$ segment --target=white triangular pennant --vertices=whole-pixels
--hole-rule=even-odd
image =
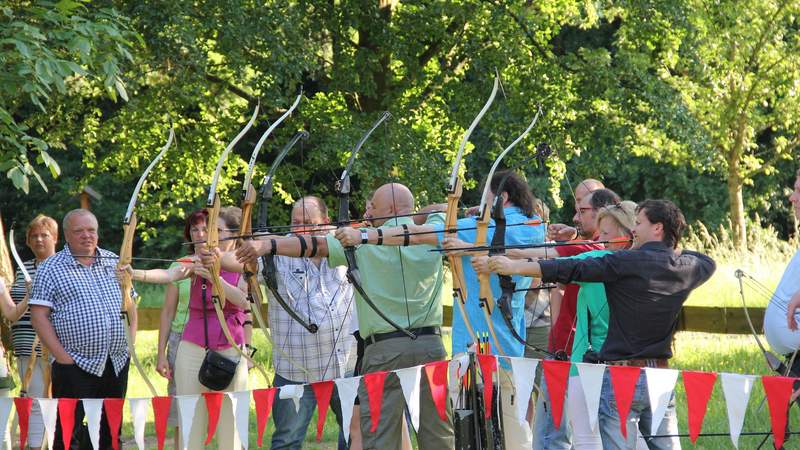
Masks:
[[[57,416],[57,407],[58,399],[38,398],[36,400],[39,404],[45,429],[47,440],[50,448],[53,448]]]
[[[7,430],[8,421],[13,403],[13,398],[9,397],[0,397],[0,430]]]
[[[131,418],[134,430],[134,437],[139,450],[145,450],[145,442],[144,438],[145,434],[145,428],[147,416],[147,407],[151,404],[151,399],[147,398],[130,398],[129,403]]]
[[[597,431],[598,423],[598,413],[604,374],[606,366],[602,364],[576,363],[582,388],[584,393],[585,403],[587,410],[590,426],[592,430]]]
[[[419,431],[420,397],[420,386],[421,370],[422,366],[410,367],[394,371],[399,379],[410,417],[413,426],[415,431]]]
[[[103,399],[81,399],[84,409],[90,438],[92,445],[95,450],[99,449],[100,431],[100,426],[102,414]]]
[[[651,429],[650,431],[651,435],[656,435],[675,387],[679,373],[677,370],[670,369],[644,368],[645,372],[652,415]]]
[[[249,443],[249,431],[248,427],[249,421],[250,391],[239,391],[237,392],[228,392],[227,394],[231,400],[235,426],[242,446],[246,450],[248,449]]]
[[[304,385],[285,385],[280,388],[279,393],[279,399],[290,399],[293,401],[296,411],[299,412],[300,399],[303,397],[304,391]]]
[[[529,401],[533,388],[537,367],[539,363],[540,359],[535,359],[516,357],[509,357],[508,360],[510,361],[512,370],[512,377],[517,398],[521,399],[521,401],[515,401],[517,419],[525,422]]]
[[[342,428],[345,441],[349,441],[349,431],[353,412],[353,408],[361,377],[342,378],[334,380],[339,398],[342,411]]]
[[[195,413],[196,405],[200,396],[201,395],[196,394],[194,395],[183,395],[175,396],[175,400],[177,400],[179,415],[181,424],[182,446],[183,450],[187,450],[188,443],[190,438],[190,434]],[[199,432],[203,432],[206,430],[198,431]]]
[[[735,447],[738,449],[738,443],[744,420],[747,407],[756,376],[725,373],[720,373],[721,382],[726,403],[731,439]]]

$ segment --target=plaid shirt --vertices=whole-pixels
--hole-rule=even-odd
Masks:
[[[116,374],[119,374],[129,358],[124,326],[120,316],[122,301],[119,282],[116,277],[116,254],[99,248],[96,253],[104,258],[95,259],[91,266],[84,266],[73,257],[67,245],[63,250],[45,260],[38,268],[29,304],[51,308],[50,318],[60,343],[81,369],[98,377],[102,376],[107,358],[111,359]]]
[[[353,300],[353,288],[347,280],[345,267],[330,268],[326,259],[322,259],[318,268],[309,258],[300,258],[276,256],[275,261],[277,271],[278,291],[290,307],[294,309],[302,319],[319,325],[318,333],[312,334],[291,318],[275,300],[269,302],[269,325],[276,345],[289,355],[292,359],[309,371],[308,375],[294,365],[278,351],[273,352],[274,367],[277,374],[288,380],[307,383],[336,378],[345,376],[354,341],[351,331],[352,312],[355,307]]]

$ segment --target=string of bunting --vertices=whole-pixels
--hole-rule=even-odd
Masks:
[[[737,449],[742,433],[742,428],[751,392],[757,379],[762,383],[768,405],[775,448],[782,446],[786,436],[787,414],[795,378],[776,376],[762,376],[669,369],[612,366],[478,354],[477,359],[484,381],[484,402],[491,404],[493,394],[490,381],[498,375],[498,361],[511,370],[517,398],[530,398],[537,367],[541,364],[548,391],[554,425],[560,428],[568,382],[580,382],[585,394],[585,403],[592,428],[597,430],[599,405],[603,377],[607,369],[620,415],[621,433],[626,436],[626,420],[641,371],[645,372],[650,404],[653,412],[650,434],[655,437],[680,374],[686,392],[688,435],[693,444],[700,437],[708,402],[719,378],[726,404],[730,438]],[[208,392],[196,395],[181,395],[172,397],[91,399],[10,397],[0,398],[0,427],[5,428],[13,405],[19,417],[19,447],[24,449],[27,439],[30,414],[34,400],[41,409],[48,443],[52,449],[57,419],[62,427],[65,450],[70,448],[69,436],[75,425],[75,409],[80,400],[84,409],[93,448],[98,449],[102,411],[108,418],[114,449],[118,450],[116,434],[122,421],[124,402],[128,402],[135,441],[140,450],[145,450],[144,436],[148,405],[152,409],[158,448],[163,450],[167,428],[167,419],[172,401],[177,402],[183,442],[188,442],[195,411],[201,396],[208,411],[207,445],[216,432],[224,397],[230,398],[236,430],[244,448],[250,447],[248,435],[251,396],[255,405],[258,447],[262,446],[264,432],[276,397],[292,400],[297,411],[306,385],[288,385],[281,387],[232,392]],[[414,429],[418,430],[419,422],[422,368],[439,416],[445,421],[448,394],[455,399],[468,367],[469,357],[464,355],[458,358],[392,371],[398,377]],[[380,423],[384,383],[390,372],[382,371],[355,377],[322,381],[309,384],[318,405],[317,441],[321,440],[330,401],[335,387],[342,405],[353,405],[360,384],[364,383],[371,415],[371,431],[375,431]],[[342,427],[348,440],[353,408],[345,408]],[[521,401],[516,404],[516,420],[525,421],[528,404]],[[569,373],[574,363],[579,376],[570,378]]]

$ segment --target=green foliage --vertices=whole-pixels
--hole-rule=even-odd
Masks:
[[[35,164],[46,166],[53,178],[58,177],[62,169],[47,149],[64,147],[64,143],[58,139],[61,131],[51,132],[33,117],[57,113],[60,100],[68,96],[91,97],[103,92],[116,102],[117,95],[127,102],[128,96],[121,78],[121,65],[133,61],[130,41],[136,37],[128,29],[127,20],[113,9],[88,7],[82,2],[63,0],[56,3],[45,1],[35,1],[7,4],[0,9],[0,112],[0,170],[4,171],[17,189],[29,192],[30,177],[35,178],[43,190],[47,190],[46,184],[35,168]]]

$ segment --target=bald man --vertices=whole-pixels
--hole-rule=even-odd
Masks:
[[[396,329],[370,308],[360,292],[356,291],[356,306],[360,333],[366,345],[362,363],[362,373],[389,371],[445,360],[447,356],[441,337],[442,315],[442,288],[444,277],[441,254],[429,251],[434,246],[422,245],[403,248],[384,246],[376,231],[391,227],[415,225],[411,217],[399,217],[413,212],[415,202],[411,191],[401,183],[389,183],[377,189],[368,203],[365,218],[375,227],[373,239],[366,232],[348,227],[337,229],[336,235],[317,237],[308,235],[248,241],[237,250],[235,256],[231,254],[222,255],[222,263],[226,270],[234,270],[244,262],[251,261],[267,253],[290,256],[324,256],[330,266],[347,266],[345,247],[339,239],[346,240],[353,232],[360,237],[356,242],[355,259],[360,272],[363,291],[386,316],[415,335],[417,339],[412,339]],[[400,449],[405,403],[398,377],[392,374],[386,378],[379,424],[375,432],[371,432],[371,412],[365,407],[360,417],[364,449]],[[416,440],[420,449],[454,448],[452,412],[448,401],[447,420],[440,420],[430,392],[420,392],[420,429]],[[440,214],[429,214],[425,224],[444,224],[444,217]],[[369,404],[366,387],[363,382],[358,390],[361,404]],[[426,376],[421,376],[421,391],[430,391]]]

